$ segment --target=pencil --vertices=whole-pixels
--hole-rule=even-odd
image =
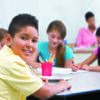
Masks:
[[[56,55],[52,54],[49,59],[48,62],[53,63],[55,56]]]

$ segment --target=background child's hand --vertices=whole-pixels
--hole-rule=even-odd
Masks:
[[[72,67],[72,71],[77,71],[81,68],[80,64],[75,64],[77,65],[73,64]]]
[[[84,70],[89,70],[90,67],[87,65],[83,65],[82,68]]]

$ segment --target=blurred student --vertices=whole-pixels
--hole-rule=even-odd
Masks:
[[[38,52],[40,57],[41,55],[41,58],[45,61],[49,59],[51,55],[55,55],[54,62],[54,66],[57,67],[70,67],[71,63],[72,65],[73,59],[73,53],[71,49],[71,48],[66,45],[64,45],[63,41],[66,35],[66,28],[64,24],[62,24],[64,23],[58,20],[54,20],[56,21],[51,22],[48,27],[47,30],[48,40],[50,41],[46,42],[40,42],[38,45]]]
[[[5,42],[5,35],[8,33],[6,29],[0,28],[0,49],[4,46]]]
[[[32,55],[34,51],[33,49],[35,49],[37,45],[38,37],[38,22],[36,18],[35,17],[28,14],[19,14],[13,18],[9,26],[8,33],[6,36],[6,41],[8,42],[4,46],[0,51],[0,100],[25,100],[27,96],[32,95],[37,97],[41,99],[46,99],[64,90],[66,90],[70,88],[71,86],[68,82],[64,81],[61,81],[54,85],[52,85],[42,82],[46,80],[42,80],[31,68],[32,67],[26,64],[26,59],[27,61],[28,57]]]
[[[97,42],[95,34],[96,32],[95,18],[95,17],[93,13],[91,12],[87,12],[85,15],[85,19],[88,25],[88,27],[86,28],[82,28],[80,29],[76,39],[76,46],[79,47],[88,47],[95,46]]]
[[[98,46],[94,51],[91,56],[81,63],[76,65],[72,65],[74,66],[72,67],[74,71],[76,71],[80,69],[82,69],[92,71],[100,71],[100,26],[97,30],[96,35]],[[95,61],[97,58],[98,62],[98,66],[90,66],[92,67],[88,66]]]

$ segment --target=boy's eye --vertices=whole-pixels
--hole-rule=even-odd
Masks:
[[[21,37],[21,39],[26,40],[27,40],[27,37]]]
[[[36,43],[37,41],[38,40],[33,40],[31,41]]]

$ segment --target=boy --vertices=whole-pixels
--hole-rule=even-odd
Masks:
[[[11,22],[9,26],[8,33],[6,36],[7,45],[4,46],[0,52],[0,83],[1,87],[0,92],[0,100],[25,100],[26,97],[30,95],[32,95],[42,99],[45,99],[57,93],[70,88],[71,86],[68,82],[64,81],[60,81],[59,83],[55,85],[51,85],[44,83],[42,79],[37,76],[26,63],[26,62],[28,59],[33,53],[33,52],[37,45],[38,37],[38,23],[37,19],[33,16],[26,14],[21,14],[19,15],[14,17]],[[6,60],[6,64],[5,62]]]

